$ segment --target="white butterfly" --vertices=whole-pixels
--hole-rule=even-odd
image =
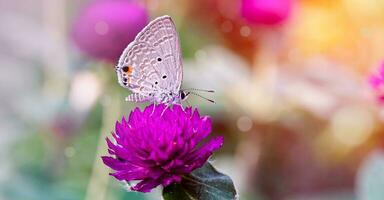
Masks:
[[[119,84],[124,87],[134,92],[125,98],[127,101],[140,102],[146,102],[172,104],[180,104],[189,94],[180,89],[183,75],[182,64],[182,59],[178,35],[174,24],[170,16],[163,16],[155,19],[146,26],[127,47],[123,52],[116,67]]]

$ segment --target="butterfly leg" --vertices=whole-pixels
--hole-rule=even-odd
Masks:
[[[161,114],[161,117],[163,115],[166,110],[170,107],[170,104],[166,104],[166,106],[163,110]]]
[[[183,111],[185,111],[185,107],[184,109],[182,101],[176,101],[178,102],[174,102],[173,105],[179,105]],[[187,105],[190,106],[189,102],[187,100]]]
[[[151,117],[154,113],[156,105],[156,102],[153,102],[153,109],[151,115]]]

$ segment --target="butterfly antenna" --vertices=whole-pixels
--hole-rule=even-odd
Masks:
[[[199,94],[192,92],[189,93],[192,94],[193,94],[202,98],[212,103],[215,103],[215,101],[207,98]]]
[[[190,106],[191,108],[191,106],[188,100],[186,98],[185,100],[187,104],[189,108]]]
[[[212,90],[199,89],[193,88],[189,88],[187,89],[182,90],[185,91],[189,91],[187,90],[191,91],[195,91],[206,92],[213,93],[216,91]]]

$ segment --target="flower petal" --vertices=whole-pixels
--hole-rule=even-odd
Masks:
[[[182,178],[180,177],[182,176],[176,175],[169,175],[162,179],[162,180],[161,184],[165,187],[171,184],[172,183],[176,182],[180,182]]]
[[[160,182],[156,180],[152,179],[146,179],[142,181],[135,185],[136,186],[131,187],[131,189],[135,191],[146,192],[150,192],[151,190],[161,184],[160,183]]]
[[[116,159],[112,157],[106,156],[102,156],[102,159],[103,163],[110,167],[112,169],[117,170],[121,170],[134,168],[137,167],[128,162],[122,162],[117,159]]]
[[[186,164],[191,166],[195,166],[197,168],[202,166],[208,159],[212,154],[213,152],[214,151],[218,149],[223,145],[224,139],[222,136],[217,136],[200,148],[189,154],[184,158]]]
[[[120,171],[116,171],[116,172],[109,174],[115,177],[117,179],[121,181],[124,180],[128,181],[135,180],[139,180],[144,179],[148,177],[148,169],[144,168],[131,168],[133,169],[128,169]]]

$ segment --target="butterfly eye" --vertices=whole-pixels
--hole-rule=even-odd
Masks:
[[[155,84],[157,85],[158,83],[156,80]]]
[[[165,75],[163,75],[162,78],[165,79],[168,77]]]
[[[158,60],[157,61],[161,62],[162,60],[160,57],[156,59]]]

